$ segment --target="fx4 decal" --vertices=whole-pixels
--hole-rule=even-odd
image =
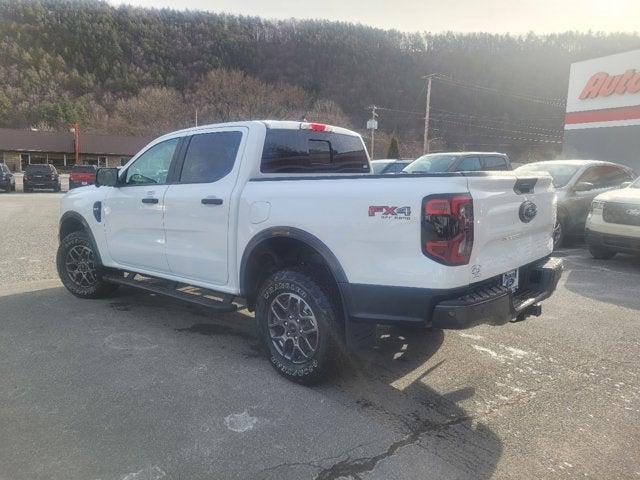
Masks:
[[[380,214],[380,217],[384,219],[388,218],[392,218],[405,220],[409,220],[411,215],[411,206],[396,207],[398,206],[372,206],[374,205],[370,206],[369,205],[368,214],[370,217],[374,217]]]

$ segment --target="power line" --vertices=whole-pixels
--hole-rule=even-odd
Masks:
[[[521,140],[539,143],[554,144],[560,144],[563,142],[559,140],[550,140],[534,138],[524,137],[517,137],[504,135],[484,134],[472,134],[466,136],[468,137],[479,136],[483,138],[496,138],[514,140],[521,141]]]
[[[433,77],[439,81],[451,85],[483,92],[490,93],[501,96],[508,96],[519,100],[528,101],[534,103],[543,104],[559,108],[565,107],[565,100],[554,98],[546,98],[540,97],[497,89],[481,85],[455,80],[441,75],[437,75]]]
[[[514,123],[519,123],[515,126],[525,127],[534,130],[551,133],[561,132],[564,127],[550,128],[544,128],[537,124],[526,123],[521,119],[516,118],[507,120],[494,117],[490,117],[479,115],[467,114],[459,112],[454,112],[441,109],[433,108],[433,110],[437,110],[442,115],[446,115],[455,117],[468,118],[474,120],[486,122],[490,122],[509,125],[513,127]],[[564,117],[558,117],[557,119],[559,120]],[[531,119],[536,117],[527,117]]]
[[[431,110],[448,114],[454,116],[469,118],[474,120],[491,122],[512,125],[516,122],[520,124],[519,126],[526,127],[531,129],[549,133],[562,132],[562,128],[554,129],[546,129],[539,126],[527,123],[523,123],[523,119],[514,119],[506,120],[495,117],[480,116],[471,114],[467,114],[460,112],[454,112],[433,107],[430,107]],[[377,107],[378,110],[385,111],[410,114],[418,116],[422,119],[424,119],[424,113],[421,112],[383,107]],[[534,115],[527,118],[536,118]],[[559,119],[564,117],[558,117]]]
[[[550,134],[534,132],[523,130],[517,130],[505,128],[501,128],[493,126],[487,125],[480,125],[472,123],[462,120],[453,120],[438,118],[435,119],[435,121],[450,123],[452,124],[485,129],[512,133],[516,133],[528,135],[532,135],[541,137],[554,138],[558,139],[562,136],[558,134]]]

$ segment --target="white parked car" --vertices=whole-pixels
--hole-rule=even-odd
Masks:
[[[628,187],[607,192],[599,195],[593,200],[586,224],[586,240],[591,254],[597,259],[610,259],[619,252],[635,254],[640,254],[640,177]]]
[[[255,313],[258,334],[273,366],[285,377],[308,384],[324,378],[339,357],[335,351],[342,341],[352,347],[373,336],[377,323],[428,325],[444,328],[462,328],[481,322],[497,324],[541,314],[539,302],[552,295],[562,272],[560,260],[547,259],[553,248],[552,233],[555,220],[555,192],[549,176],[517,176],[510,172],[373,175],[362,138],[356,132],[321,124],[273,121],[252,121],[197,127],[168,134],[150,143],[121,169],[99,168],[95,185],[73,189],[62,199],[57,268],[66,289],[82,299],[108,296],[119,285],[127,285],[205,305],[226,313],[244,305]]]

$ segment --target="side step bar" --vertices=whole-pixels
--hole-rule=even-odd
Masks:
[[[235,297],[229,294],[216,292],[202,288],[180,283],[152,277],[148,277],[129,272],[110,272],[102,276],[104,280],[111,283],[128,286],[146,291],[171,297],[191,303],[200,305],[222,313],[238,311],[238,305],[232,303]]]

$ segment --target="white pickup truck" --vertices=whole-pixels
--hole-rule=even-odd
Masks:
[[[340,344],[355,347],[367,342],[379,322],[461,329],[482,322],[497,324],[541,314],[539,302],[552,294],[562,273],[561,263],[550,258],[556,203],[551,177],[519,177],[511,172],[373,175],[362,137],[351,131],[322,124],[273,121],[251,121],[198,127],[175,132],[154,140],[121,169],[101,168],[94,185],[71,190],[62,200],[57,265],[61,280],[69,291],[82,299],[108,296],[118,285],[130,285],[231,312],[242,305],[255,312],[258,333],[273,366],[288,378],[305,384],[319,381],[333,369]]]

